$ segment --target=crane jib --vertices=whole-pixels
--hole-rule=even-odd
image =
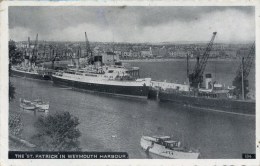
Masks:
[[[218,32],[213,32],[213,35],[209,43],[208,43],[205,51],[202,55],[201,57],[199,54],[198,59],[198,60],[196,64],[192,74],[189,77],[190,82],[192,87],[196,87],[197,89],[198,85],[202,82],[203,75],[206,65],[208,59],[210,54],[210,52],[212,48],[215,37],[217,33]]]

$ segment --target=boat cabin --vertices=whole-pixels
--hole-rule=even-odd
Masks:
[[[153,136],[153,139],[154,137],[156,142],[162,141],[166,141],[171,139],[171,137],[169,136]]]
[[[172,149],[175,148],[180,148],[180,144],[182,144],[178,141],[168,140],[170,141],[165,141],[163,142],[165,147],[168,148]]]
[[[156,137],[155,135],[154,139],[155,137],[155,142],[166,147],[167,148],[173,149],[174,148],[180,148],[180,144],[182,144],[178,141],[171,140],[171,137],[170,136],[166,136]]]

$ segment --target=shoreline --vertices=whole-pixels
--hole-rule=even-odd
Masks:
[[[119,61],[124,63],[139,62],[175,62],[184,61],[188,60],[185,58],[181,58],[183,59],[138,59],[124,60],[120,59]],[[218,62],[225,61],[240,61],[240,59],[208,59],[208,61],[220,61]],[[56,64],[62,65],[70,63],[70,60],[62,60],[58,61],[55,61],[54,65],[55,64],[58,65]],[[51,65],[51,62],[44,62],[45,65]],[[194,59],[189,59],[189,61],[193,62],[197,60],[193,58]]]
[[[186,61],[186,58],[182,58],[184,59],[140,59],[124,60],[119,60],[122,62],[127,62],[125,63],[130,62],[172,62],[177,61],[175,62],[182,61]],[[208,59],[208,61],[239,61],[239,59]],[[196,59],[189,59],[189,61],[196,61]]]

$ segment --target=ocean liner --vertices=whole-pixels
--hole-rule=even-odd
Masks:
[[[87,36],[85,31],[85,40],[86,44],[85,59],[86,64],[80,63],[81,52],[79,47],[76,51],[69,51],[69,55],[71,58],[71,64],[64,70],[60,70],[52,74],[52,79],[54,84],[59,84],[79,89],[83,89],[89,91],[124,96],[134,97],[147,98],[149,89],[150,88],[151,78],[139,78],[139,67],[132,67],[122,64],[119,59],[119,55],[115,54],[114,51],[101,52],[93,52],[90,46]]]
[[[12,66],[11,69],[11,73],[13,76],[20,77],[36,79],[43,80],[51,80],[51,71],[47,69],[39,68],[30,68],[26,66],[25,67],[23,66]]]
[[[233,81],[233,85],[230,87],[226,87],[219,83],[213,82],[211,73],[204,74],[203,74],[216,33],[214,31],[213,36],[206,49],[203,55],[197,57],[197,62],[193,71],[190,75],[188,68],[188,54],[187,57],[187,76],[189,84],[178,84],[170,83],[163,88],[160,87],[158,94],[158,99],[161,101],[165,101],[176,102],[181,103],[187,106],[197,106],[200,108],[205,108],[208,110],[217,111],[221,111],[238,114],[255,114],[255,101],[254,97],[249,97],[248,82],[247,77],[248,77],[252,64],[254,60],[255,49],[255,45],[252,46],[247,56],[244,56],[240,65],[237,71],[237,75]]]
[[[68,70],[58,71],[52,75],[52,79],[54,84],[60,84],[76,88],[92,91],[104,93],[134,97],[146,98],[148,94],[149,89],[151,80],[151,78],[136,78],[139,68],[134,67],[132,68],[127,68],[121,65],[105,65],[97,67],[96,65],[88,65],[87,67],[79,69],[75,68],[68,68]]]
[[[50,80],[52,71],[51,70],[36,66],[36,61],[38,52],[37,48],[38,40],[38,34],[37,34],[35,42],[36,43],[32,46],[30,42],[30,38],[28,38],[28,44],[24,50],[23,51],[23,59],[22,63],[16,65],[12,65],[11,69],[11,75],[14,76],[28,78],[44,80]]]

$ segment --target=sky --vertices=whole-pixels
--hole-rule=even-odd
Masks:
[[[168,7],[164,6],[158,7],[136,7],[132,6],[104,7],[99,6],[93,7],[72,6],[62,7],[39,6],[31,7],[9,7],[9,38],[16,41],[26,41],[29,35],[33,40],[38,32],[39,40],[56,41],[85,41],[84,32],[87,32],[89,42],[136,42],[140,43],[147,42],[151,43],[166,42],[178,42],[183,41],[194,42],[209,41],[214,31],[218,32],[216,40],[220,42],[248,42],[255,40],[255,11],[254,7],[245,6],[243,7],[209,7],[211,6],[195,7],[174,6]]]

